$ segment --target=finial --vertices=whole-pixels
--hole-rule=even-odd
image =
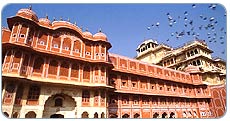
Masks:
[[[77,25],[77,22],[75,20],[74,24]]]
[[[86,28],[87,33],[88,32],[88,28]]]
[[[46,12],[46,19],[48,19],[48,14]]]
[[[102,29],[100,27],[98,32],[102,32]]]
[[[32,10],[32,5],[29,5],[29,10]]]
[[[56,19],[57,18],[53,17],[53,21],[56,21]]]
[[[62,17],[60,17],[60,20],[63,21]]]
[[[81,25],[80,29],[83,30],[83,27]]]
[[[70,18],[69,17],[67,21],[70,22]]]

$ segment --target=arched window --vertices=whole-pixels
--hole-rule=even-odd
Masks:
[[[12,32],[13,33],[12,37],[16,37],[16,34],[18,30],[19,24],[20,23],[15,23],[13,27]]]
[[[195,60],[194,62],[193,60],[193,65],[196,66],[197,65]]]
[[[99,56],[99,51],[100,53],[99,49],[99,45],[97,43],[95,46],[95,52],[96,50],[95,55],[98,60]]]
[[[36,113],[33,111],[29,111],[25,116],[25,118],[36,118]]]
[[[94,118],[98,118],[98,113],[96,111],[94,114]]]
[[[190,55],[193,56],[194,54],[193,50],[192,52],[191,50]]]
[[[91,56],[91,44],[89,43],[85,43],[85,55],[87,56]]]
[[[13,63],[20,63],[21,59],[21,57],[22,53],[20,51],[16,51],[14,56]],[[13,65],[13,68],[16,68],[18,68],[14,66],[16,65]],[[18,64],[18,66],[19,66],[19,65]]]
[[[40,31],[38,38],[37,45],[41,45],[42,46],[46,45],[47,43],[48,34],[45,32]]]
[[[122,98],[122,104],[129,104],[129,96],[127,95],[123,95]]]
[[[162,115],[162,118],[167,118],[167,113],[165,111]]]
[[[79,76],[79,65],[75,63],[73,63],[71,69],[71,77],[73,77],[78,78]]]
[[[129,115],[128,114],[124,114],[123,116],[122,114],[122,118],[129,118]]]
[[[69,38],[64,38],[63,45],[62,44],[62,49],[66,51],[70,51],[71,47],[71,39]]]
[[[175,113],[171,112],[170,115],[169,119],[170,118],[175,118]]]
[[[53,36],[52,44],[52,48],[54,48],[59,49],[61,44],[61,38],[58,34]]]
[[[99,93],[97,89],[94,93],[94,104],[97,105],[98,105],[99,99]]]
[[[81,42],[79,40],[75,40],[77,41],[74,41],[74,47],[73,52],[78,53],[82,52],[81,51]]]
[[[197,60],[197,65],[201,65],[201,64],[200,60]]]
[[[94,82],[98,82],[99,78],[99,69],[96,65],[94,72],[95,72],[95,77]]]
[[[11,84],[6,85],[6,88],[4,98],[4,103],[7,104],[11,104],[12,102],[13,92],[14,94],[15,88],[15,84],[9,83]]]
[[[134,118],[139,118],[140,116],[137,112],[134,116]]]
[[[39,57],[35,59],[33,68],[33,72],[42,73],[43,70],[43,66],[44,62],[43,58]]]
[[[198,50],[196,48],[194,51],[195,54],[198,54]]]
[[[56,98],[55,101],[55,107],[62,107],[63,105],[63,99],[61,98]]]
[[[19,42],[21,38],[22,39],[21,42],[24,42],[26,35],[28,26],[26,24],[22,24],[21,31],[20,29]]]
[[[4,112],[4,115],[7,117],[9,117],[9,114],[6,112]]]
[[[187,116],[186,112],[184,111],[182,115],[183,118],[186,118]]]
[[[89,101],[90,97],[90,92],[87,90],[83,90],[82,93],[82,103],[89,103],[90,99]]]
[[[34,28],[32,27],[29,28],[29,33],[27,37],[26,43],[28,44],[26,45],[31,45],[33,38],[34,32]]]
[[[89,115],[88,112],[87,113],[86,111],[82,113],[82,118],[89,118],[88,115]]]
[[[83,79],[90,79],[90,66],[86,65],[85,67],[84,65],[83,74]]]
[[[68,77],[69,71],[69,63],[65,61],[64,60],[61,64],[60,69],[60,74],[58,75],[63,76],[64,76]]]
[[[190,53],[188,51],[187,53],[187,57],[190,57]]]
[[[28,95],[27,100],[38,100],[40,95],[40,87],[36,85],[31,85],[33,86],[30,86]]]
[[[51,60],[53,61],[50,61],[48,72],[50,74],[57,75],[58,63],[56,60]]]
[[[153,116],[153,118],[158,118],[159,116],[159,114],[158,113],[154,113]]]
[[[101,118],[105,118],[105,113],[103,111],[101,114]]]
[[[104,57],[105,57],[106,51],[106,49],[104,45],[102,45],[101,48],[101,56]]]
[[[106,78],[105,75],[106,75],[106,71],[105,67],[101,67],[101,82],[104,83]]]
[[[133,96],[133,104],[139,104],[139,96]]]
[[[12,116],[12,118],[18,118],[18,112],[14,112]]]

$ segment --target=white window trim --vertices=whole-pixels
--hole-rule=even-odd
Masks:
[[[42,40],[40,40],[39,45],[45,45],[45,42]]]
[[[86,52],[86,55],[91,55],[91,53],[90,52]]]
[[[25,34],[21,34],[20,33],[20,38],[25,38],[25,36]],[[21,37],[23,35],[24,37]]]
[[[13,34],[12,37],[15,38],[16,38],[17,34]]]
[[[58,48],[58,44],[54,44],[53,46],[54,48]]]
[[[79,49],[75,49],[75,52],[78,53],[80,52]]]
[[[69,49],[70,48],[66,46],[67,47],[63,47],[65,48],[63,49],[68,51]]]

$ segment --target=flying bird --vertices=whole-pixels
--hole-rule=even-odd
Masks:
[[[214,17],[210,17],[209,21],[212,22],[215,18]]]
[[[206,21],[207,19],[207,17],[204,17],[203,20]]]
[[[158,22],[157,21],[156,26],[159,27],[160,23]]]
[[[192,4],[192,8],[196,8],[196,5],[194,4]]]
[[[187,16],[188,14],[187,10],[186,12],[185,10],[184,15]]]
[[[184,20],[187,21],[188,20],[187,17],[184,17]]]
[[[150,30],[150,27],[147,27],[147,30]]]
[[[215,10],[216,8],[216,4],[210,4],[209,7],[210,9]]]

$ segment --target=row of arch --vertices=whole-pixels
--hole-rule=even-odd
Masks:
[[[163,115],[161,115],[157,112],[155,112],[152,116],[152,118],[176,118],[176,114],[173,112],[172,111],[169,115],[165,112],[161,114]],[[116,114],[111,114],[110,113],[109,118],[118,118],[118,115]],[[121,118],[130,118],[130,115],[126,113],[122,115]],[[139,113],[135,113],[133,116],[133,118],[140,118],[140,114]],[[151,118],[150,116],[149,118]]]
[[[82,40],[72,35],[68,36],[66,36],[66,34],[69,35],[69,33],[63,32],[62,31],[63,37],[61,36],[61,32],[57,32],[52,34],[54,35],[49,34],[46,32],[40,31],[36,33],[33,27],[30,27],[24,23],[15,23],[12,30],[11,40],[14,41],[19,41],[28,45],[31,46],[32,44],[34,36],[39,38],[36,40],[34,40],[37,44],[35,45],[40,48],[47,49],[47,47],[46,47],[50,40],[50,36],[52,36],[53,39],[50,41],[52,42],[50,47],[55,49],[54,50],[55,52],[58,48],[59,49],[66,51],[63,53],[68,53],[71,51],[75,53],[81,53],[83,49],[82,42],[83,44]],[[99,55],[104,56],[106,53],[106,45],[101,44],[97,43],[93,44],[85,42],[85,47],[84,49],[86,53],[84,54],[91,53],[92,51],[92,46],[96,48],[95,49],[96,56],[99,56]],[[98,59],[97,57],[95,58]]]
[[[30,111],[25,114],[25,118],[36,118],[37,115],[34,111]],[[14,112],[12,116],[12,118],[19,118],[19,116],[18,112]],[[2,113],[7,117],[9,117],[9,114],[6,112]]]
[[[29,111],[29,112],[25,114],[25,118],[36,118],[37,114],[33,111]],[[53,114],[49,117],[52,118],[64,118],[64,115],[60,114]],[[81,118],[89,118],[89,115],[87,111],[85,111],[81,114]],[[12,118],[19,118],[19,116],[18,112],[14,112],[12,116]],[[96,111],[94,114],[94,118],[99,118],[99,115]],[[105,118],[105,114],[103,111],[100,116],[100,118]],[[9,114],[6,112],[2,113],[7,117],[9,117]]]
[[[84,111],[81,116],[83,118],[89,118],[89,116],[88,112]],[[96,112],[94,114],[94,118],[99,118],[99,114]],[[102,116],[100,118],[105,118],[105,113],[103,111],[100,116]]]
[[[72,63],[66,60],[62,61],[59,61],[54,59],[48,60],[39,56],[34,59],[34,61],[33,72],[40,73],[42,74],[45,66],[46,61],[49,61],[48,74],[58,75],[58,69],[59,71],[59,76],[64,76],[68,77],[69,75],[69,69],[71,69],[71,77],[79,78],[79,71],[80,67],[84,68],[83,69],[83,78],[88,79],[89,79],[90,75],[90,71],[95,70],[95,75],[101,76],[105,76],[106,68],[102,66],[97,65],[93,67],[88,64],[85,64],[84,66],[80,66],[80,64],[75,62]],[[23,63],[22,65],[26,67],[30,62],[29,61],[29,56],[28,54],[24,54],[24,58],[21,51],[15,51],[13,54],[12,51],[8,51],[5,55],[6,55],[5,59],[3,63],[5,63],[4,65],[8,64],[9,65],[11,59],[11,55],[14,54],[14,58],[12,63],[13,65],[13,67],[19,63],[20,63],[21,58],[23,57]],[[59,67],[60,65],[60,69]],[[19,68],[19,65],[18,66]]]

